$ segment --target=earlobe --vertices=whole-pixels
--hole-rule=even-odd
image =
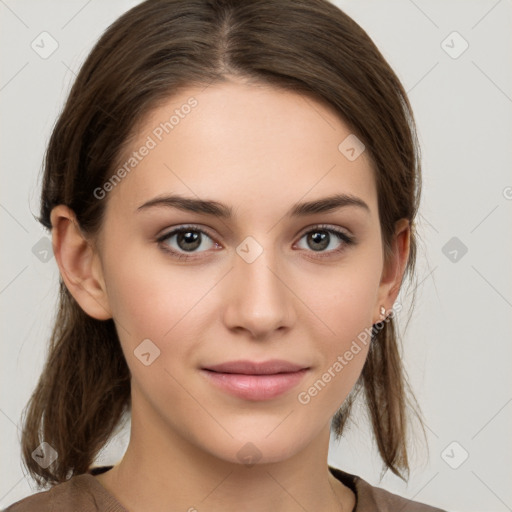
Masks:
[[[69,291],[84,311],[90,316],[99,320],[105,320],[112,317],[102,271],[101,263],[98,255],[93,247],[83,234],[73,211],[65,205],[58,205],[52,209],[51,215],[53,251],[63,280]]]
[[[387,261],[385,262],[379,288],[378,299],[376,307],[377,311],[374,317],[376,322],[382,320],[379,309],[384,307],[387,312],[395,302],[399,292],[409,255],[410,247],[410,222],[406,219],[400,219],[395,225],[395,234],[392,242],[391,253]]]

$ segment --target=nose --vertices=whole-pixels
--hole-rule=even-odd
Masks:
[[[296,313],[294,307],[294,296],[287,281],[286,273],[282,269],[283,265],[278,263],[272,251],[265,249],[255,260],[245,259],[237,253],[234,257],[234,266],[229,275],[228,289],[224,315],[224,320],[227,327],[232,330],[244,330],[250,333],[253,338],[261,339],[270,337],[276,330],[285,331],[292,326],[296,318]]]

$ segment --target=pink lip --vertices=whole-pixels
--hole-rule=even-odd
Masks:
[[[282,360],[273,360],[260,363],[248,361],[235,361],[207,367],[200,371],[215,385],[229,393],[247,400],[261,401],[271,399],[284,393],[297,385],[307,372],[309,368]]]

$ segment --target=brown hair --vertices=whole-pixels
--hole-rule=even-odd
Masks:
[[[411,108],[402,85],[366,32],[348,16],[326,0],[146,0],[125,13],[107,29],[83,64],[52,133],[45,156],[40,222],[51,230],[50,211],[60,203],[72,208],[84,233],[94,235],[100,228],[106,200],[97,200],[92,192],[110,177],[120,155],[143,116],[186,86],[223,82],[229,75],[305,93],[331,105],[364,143],[374,166],[384,250],[388,254],[396,220],[406,218],[412,223],[411,248],[405,276],[413,274],[416,252],[414,221],[420,197],[420,168],[418,144]],[[86,315],[61,281],[58,311],[44,371],[26,408],[21,442],[25,465],[39,485],[58,483],[88,471],[97,454],[130,407],[130,375],[112,319],[102,322]],[[402,471],[408,472],[406,433],[406,385],[393,319],[387,320],[375,334],[356,391],[364,389],[377,446],[386,468],[401,476]],[[58,452],[58,459],[44,469],[30,455],[43,440]],[[332,427],[340,436],[353,400],[353,392],[333,419]]]

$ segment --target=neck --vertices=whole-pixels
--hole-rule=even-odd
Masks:
[[[127,510],[135,512],[199,512],[206,509],[210,512],[261,512],[271,510],[275,512],[303,512],[309,510],[328,512],[352,512],[355,502],[355,494],[331,474],[328,468],[327,457],[329,442],[329,423],[309,445],[285,460],[249,466],[220,459],[209,453],[162,424],[155,418],[148,419],[144,414],[137,415],[132,413],[131,436],[129,445],[122,460],[109,471],[95,477]]]

